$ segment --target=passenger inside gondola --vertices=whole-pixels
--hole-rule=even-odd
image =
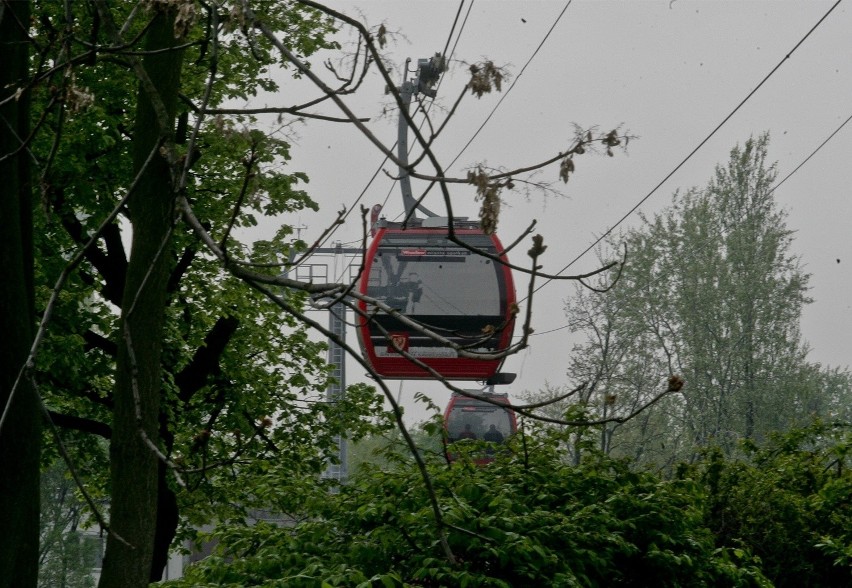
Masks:
[[[483,438],[486,441],[494,443],[502,443],[504,439],[504,435],[496,428],[495,424],[492,423],[487,431],[484,433]]]
[[[397,284],[386,286],[386,297],[385,302],[389,306],[406,314],[414,314],[415,304],[420,301],[423,291],[422,281],[416,272],[410,272],[407,276],[403,277]]]

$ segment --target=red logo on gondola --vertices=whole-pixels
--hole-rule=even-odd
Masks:
[[[388,352],[397,352],[400,350],[407,352],[409,344],[409,333],[391,333],[390,335],[391,343],[388,347]]]
[[[427,250],[423,249],[405,249],[401,251],[401,255],[406,256],[421,256],[427,254]]]

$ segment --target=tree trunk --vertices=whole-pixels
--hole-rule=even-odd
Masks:
[[[0,588],[31,588],[37,585],[38,567],[40,488],[41,412],[38,400],[25,374],[10,402],[13,385],[28,356],[34,333],[32,214],[29,155],[20,143],[29,136],[29,93],[25,92],[18,98],[8,99],[27,85],[29,43],[25,28],[30,21],[30,2],[4,2],[0,8],[0,140],[0,265],[4,271],[0,282],[0,411],[5,412],[0,431],[0,562]]]
[[[142,588],[148,585],[151,571],[158,501],[158,456],[145,440],[158,444],[158,418],[162,380],[160,363],[169,271],[172,255],[171,234],[174,212],[174,189],[170,167],[165,158],[157,154],[141,175],[136,190],[128,202],[133,230],[132,248],[122,302],[122,323],[119,337],[113,417],[113,434],[110,447],[111,479],[111,528],[99,588]],[[156,51],[175,47],[178,43],[174,35],[174,16],[162,5],[146,35],[145,49],[153,52],[144,56],[143,65],[159,98],[140,87],[133,141],[134,172],[141,170],[152,149],[172,134],[180,80],[182,51]],[[165,107],[165,113],[157,114],[156,99]]]
[[[158,505],[156,515],[155,537],[152,556],[152,562],[149,579],[152,583],[162,580],[163,572],[168,563],[169,549],[174,539],[179,521],[179,514],[176,494],[168,485],[167,481],[168,473],[166,464],[160,462],[158,474]]]

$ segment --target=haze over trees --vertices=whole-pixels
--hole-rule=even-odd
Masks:
[[[78,493],[74,480],[67,476],[65,464],[60,459],[42,471],[40,533],[38,569],[40,587],[91,588],[96,584],[91,571],[99,567],[102,554],[102,540],[96,529],[85,530],[88,517],[88,506]]]
[[[706,323],[680,316],[695,302],[641,276],[679,270],[675,253],[659,257],[627,238],[632,266],[623,267],[622,285],[644,284],[647,304],[669,302],[651,313],[617,291],[598,299],[612,305],[608,312],[634,314],[623,323],[644,347],[578,350],[578,394],[587,401],[553,417],[523,406],[527,428],[489,468],[447,464],[437,420],[420,435],[408,432],[386,382],[350,386],[338,404],[323,401],[329,377],[321,339],[332,335],[304,311],[361,296],[347,285],[295,280],[285,271],[310,260],[310,246],[293,237],[299,211],[317,209],[304,174],[290,166],[289,123],[301,118],[357,126],[395,173],[399,158],[346,103],[373,71],[385,82],[402,117],[424,116],[422,101],[408,114],[380,52],[390,35],[383,24],[370,29],[315,2],[55,2],[0,1],[0,229],[0,257],[6,274],[0,282],[0,403],[4,407],[0,433],[0,587],[36,587],[39,561],[39,471],[63,458],[86,511],[66,526],[89,524],[108,538],[100,587],[135,588],[159,580],[171,545],[200,537],[199,527],[216,521],[221,552],[187,579],[188,584],[305,585],[519,583],[542,578],[578,585],[640,577],[676,586],[690,576],[740,585],[766,585],[754,555],[767,546],[737,543],[752,527],[718,528],[726,512],[741,512],[748,489],[719,474],[728,464],[704,468],[696,446],[717,441],[732,455],[735,436],[762,442],[773,429],[806,423],[812,412],[829,416],[848,387],[847,374],[805,368],[794,319],[805,300],[806,280],[786,251],[790,236],[777,224],[755,248],[735,222],[725,226],[731,255],[697,260],[740,288],[736,306],[714,319],[721,343],[711,345],[697,336]],[[848,511],[840,508],[849,484],[848,439],[833,429],[817,429],[769,456],[790,456],[789,479],[808,478],[778,502],[790,506],[803,546],[827,575],[848,562]],[[525,175],[478,166],[465,178],[448,178],[429,148],[442,127],[412,125],[411,178],[437,184],[449,216],[451,183],[474,184],[485,228],[499,222],[500,196]],[[382,470],[366,464],[363,476],[331,497],[333,482],[320,476],[336,450],[339,435],[370,440],[392,429],[397,441]],[[567,182],[584,151],[610,152],[627,140],[623,132],[568,128],[569,143],[548,145],[529,171],[553,164],[552,176]],[[760,140],[740,163],[745,176],[718,177],[719,193],[729,194],[731,209],[755,215],[752,231],[778,223],[769,206],[731,188],[763,169]],[[695,470],[666,481],[611,458],[621,440],[641,460],[693,459]],[[470,78],[457,100],[499,91],[505,72],[488,62],[463,69]],[[525,233],[516,271],[534,284],[547,241]],[[783,396],[794,405],[770,417],[766,410],[775,372],[799,377]],[[246,526],[260,508],[302,524],[292,532],[268,525]],[[248,100],[262,92],[283,96],[287,106],[231,109],[229,100]],[[267,240],[240,241],[262,216],[280,220],[281,229]],[[832,511],[826,522],[794,516],[813,504]],[[290,88],[302,83],[313,93],[302,105],[292,105]],[[725,489],[708,515],[704,487]],[[769,471],[754,473],[755,483],[774,484],[777,461]],[[644,403],[667,404],[670,414],[648,409],[624,424]],[[342,49],[338,29],[352,31],[355,49]],[[676,449],[664,455],[652,447],[660,434]],[[716,290],[696,281],[689,291],[695,299]],[[528,325],[520,324],[515,352],[527,345]],[[701,223],[681,225],[672,217],[672,231],[685,235]],[[536,417],[567,428],[564,432],[537,427]],[[788,304],[771,315],[758,303]],[[684,198],[700,217],[698,193]],[[726,385],[721,396],[702,370]],[[592,409],[601,391],[605,393],[601,415]],[[659,253],[673,239],[656,234]],[[750,303],[745,289],[759,287],[760,296]],[[818,395],[809,376],[825,377]],[[603,430],[602,453],[591,441]],[[458,67],[436,56],[435,67]]]
[[[773,198],[776,168],[768,162],[769,134],[762,134],[732,148],[727,164],[718,165],[707,186],[674,193],[670,207],[644,220],[643,225],[608,239],[609,248],[626,248],[629,259],[615,288],[603,295],[581,289],[565,305],[573,329],[585,337],[571,352],[568,373],[574,382],[595,382],[594,390],[586,389],[579,403],[592,414],[609,417],[628,414],[654,397],[660,374],[677,373],[688,383],[680,393],[664,398],[631,421],[609,423],[600,430],[600,449],[641,462],[665,465],[695,458],[699,449],[716,444],[729,456],[736,451],[740,440],[765,441],[770,433],[805,426],[815,419],[848,423],[852,401],[852,379],[847,369],[822,366],[808,361],[808,348],[799,330],[802,309],[808,302],[808,276],[792,247],[794,235]]]

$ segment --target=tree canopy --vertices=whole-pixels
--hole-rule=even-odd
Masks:
[[[396,106],[414,134],[419,154],[406,168],[412,178],[438,182],[448,216],[453,216],[448,183],[473,183],[482,203],[482,224],[489,232],[498,223],[500,191],[513,188],[512,177],[551,164],[564,182],[574,169],[573,158],[598,145],[610,152],[626,138],[620,131],[579,130],[539,164],[517,172],[507,165],[500,172],[482,166],[465,178],[447,178],[429,147],[441,129],[423,133],[413,122],[379,52],[388,39],[383,25],[372,28],[314,2],[201,2],[182,0],[111,4],[101,1],[60,3],[35,1],[0,2],[3,68],[2,185],[3,256],[10,273],[2,289],[4,338],[0,458],[7,473],[1,496],[20,508],[5,510],[9,532],[0,537],[0,586],[34,586],[37,578],[38,462],[64,457],[90,512],[86,522],[102,528],[108,539],[100,586],[139,587],[159,578],[174,537],[208,521],[243,520],[255,506],[295,511],[306,498],[305,481],[326,489],[319,474],[332,457],[341,431],[354,438],[390,425],[374,387],[351,385],[342,401],[331,405],[322,396],[330,378],[320,339],[333,335],[303,311],[353,293],[350,283],[322,284],[292,278],[288,270],[310,258],[311,248],[293,236],[294,212],[319,207],[306,191],[306,174],[289,167],[288,123],[315,118],[354,126],[396,166],[403,164],[390,146],[382,144],[346,102],[372,71],[387,83]],[[301,104],[255,109],[229,107],[228,100],[249,98],[304,80],[314,93]],[[492,62],[468,69],[470,80],[457,100],[499,90],[504,72]],[[280,219],[281,228],[271,239],[242,241],[261,216]],[[354,35],[356,49],[344,51],[334,33],[344,27]],[[536,257],[544,250],[539,236],[532,247],[531,281],[537,276]],[[336,52],[321,76],[312,58]],[[377,377],[376,386],[393,405],[388,387]],[[403,428],[402,413],[394,406],[393,421]],[[41,421],[50,440],[41,451]],[[420,473],[426,487],[430,478],[421,458]],[[527,345],[525,336],[507,354]]]
[[[475,451],[448,466],[437,454],[428,463],[449,527],[447,538],[457,559],[449,563],[435,542],[425,491],[410,460],[392,458],[380,467],[365,466],[338,494],[318,496],[305,520],[286,526],[264,523],[218,529],[215,554],[187,570],[185,578],[167,585],[178,587],[235,586],[746,586],[844,586],[850,580],[848,493],[852,487],[849,465],[849,427],[815,426],[773,439],[764,449],[746,448],[749,460],[727,460],[718,449],[707,452],[669,477],[634,469],[630,461],[601,454],[590,435],[583,440],[584,458],[577,466],[565,460],[565,446],[573,444],[570,432],[524,430],[486,468],[476,464]]]
[[[625,422],[613,421],[602,428],[600,446],[604,451],[663,466],[694,458],[700,448],[718,444],[728,455],[737,450],[739,439],[765,440],[770,434],[808,425],[815,418],[848,423],[852,380],[847,369],[812,364],[799,327],[802,310],[808,302],[808,275],[792,247],[793,233],[774,199],[775,165],[768,162],[769,135],[764,133],[732,148],[727,164],[719,165],[705,187],[675,192],[670,207],[644,220],[641,226],[610,238],[607,246],[628,251],[628,258],[617,284],[604,295],[580,289],[565,305],[573,329],[584,335],[585,341],[575,346],[569,364],[569,374],[575,382],[594,382],[580,402],[591,414],[619,418],[657,399],[657,383],[663,374],[678,374],[688,383],[678,393],[659,400],[635,419]]]

